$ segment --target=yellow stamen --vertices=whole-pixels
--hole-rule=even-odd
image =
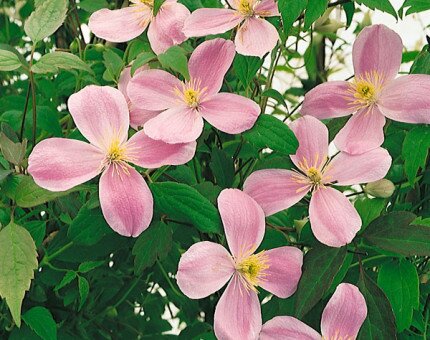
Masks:
[[[182,84],[182,89],[175,88],[175,93],[180,99],[182,101],[189,107],[194,109],[198,109],[200,102],[206,91],[206,88],[201,89],[201,81],[192,79],[188,82]]]
[[[148,6],[153,7],[154,3],[154,0],[140,0],[140,2]]]
[[[307,175],[311,182],[315,185],[320,185],[322,180],[322,174],[317,168],[313,167],[312,167],[308,169],[307,174]]]
[[[311,163],[304,157],[298,164],[299,171],[293,169],[294,175],[293,173],[292,178],[296,183],[304,185],[298,189],[297,188],[297,193],[307,190],[307,186],[310,186],[312,190],[315,190],[326,185],[330,183],[330,177],[327,173],[330,167],[330,164],[327,157],[319,162],[319,155],[316,155]]]
[[[337,330],[334,335],[333,335],[329,337],[322,337],[322,340],[354,340],[354,337],[346,335],[347,336],[340,336],[340,332],[341,331]]]
[[[239,0],[238,9],[238,10],[241,14],[245,16],[250,17],[254,15],[254,10],[255,0]]]
[[[374,71],[373,72],[365,73],[364,75],[357,77],[350,83],[350,87],[348,93],[355,98],[348,97],[351,106],[356,110],[364,109],[365,108],[369,108],[369,112],[372,106],[376,104],[379,98],[379,95],[383,85],[383,78],[378,72]]]
[[[126,174],[129,174],[129,169],[131,166],[127,163],[136,161],[134,156],[136,149],[129,143],[121,143],[120,139],[115,137],[111,142],[107,149],[105,158],[100,166],[102,170],[112,165],[115,169],[118,174],[120,174],[120,170]]]
[[[240,275],[240,279],[248,290],[257,291],[256,287],[257,287],[266,279],[264,278],[268,275],[264,272],[269,268],[269,259],[267,254],[263,250],[261,253],[249,255],[243,258],[238,260],[236,265],[236,269]]]

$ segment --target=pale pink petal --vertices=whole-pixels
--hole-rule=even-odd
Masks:
[[[289,170],[275,169],[269,169],[265,170],[260,170],[253,173],[246,179],[243,187],[243,191],[250,196],[260,205],[267,216],[269,216],[292,206],[301,200],[307,193],[310,189],[310,185],[306,185],[297,182],[297,174]]]
[[[343,81],[328,81],[330,82],[322,83],[314,88],[306,94],[304,100],[300,113],[303,115],[310,115],[319,119],[325,119],[345,116],[351,114],[355,111],[351,103],[356,99],[348,91],[350,88],[350,83]]]
[[[151,9],[145,5],[137,5],[115,10],[102,9],[93,13],[90,18],[88,25],[91,31],[98,37],[111,42],[126,42],[135,38],[142,34],[149,24],[151,16]]]
[[[158,168],[165,165],[178,165],[185,164],[193,158],[196,148],[196,142],[176,144],[168,144],[159,140],[154,140],[144,134],[143,129],[131,137],[127,145],[132,151],[132,162],[135,164],[145,168]]]
[[[235,275],[228,285],[225,291],[221,297],[216,307],[214,317],[214,329],[217,339],[222,340],[245,339],[257,339],[262,326],[261,309],[259,300],[255,291],[247,291],[240,281],[240,279]]]
[[[95,177],[100,173],[104,155],[99,149],[87,143],[81,141],[61,138],[51,138],[42,141],[35,146],[29,157],[29,161],[28,172],[39,186],[52,191],[64,191],[83,183]]]
[[[71,96],[68,101],[68,107],[76,126],[82,134],[89,142],[105,151],[110,146],[113,140],[118,140],[120,143],[126,141],[128,137],[129,121],[129,114],[127,102],[122,93],[118,90],[108,86],[100,86],[90,85]]]
[[[111,228],[121,235],[126,236],[138,237],[150,224],[153,214],[153,197],[143,177],[132,167],[128,167],[126,172],[118,166],[112,165],[105,170],[100,179],[99,194],[100,204],[104,217]]]
[[[131,66],[129,66],[124,68],[120,75],[118,82],[118,88],[124,96],[125,97],[127,101],[129,101],[129,97],[127,92],[127,88],[129,83],[132,78],[131,73]],[[135,75],[145,70],[149,70],[149,66],[146,64],[136,70],[134,74]]]
[[[183,32],[187,37],[198,37],[223,33],[228,31],[240,24],[245,19],[236,11],[228,9],[202,8],[194,11],[186,20],[184,25]]]
[[[414,74],[412,75],[402,76],[392,81],[384,88],[378,103],[381,111],[385,116],[393,120],[408,123],[430,124],[430,76],[422,74]]]
[[[277,3],[273,0],[262,0],[261,2],[257,4],[254,8],[255,12],[255,14],[262,17],[279,16],[280,14],[279,12]]]
[[[384,134],[383,130],[386,120],[377,107],[376,106],[371,108],[362,110],[353,115],[335,137],[334,142],[336,146],[340,151],[344,151],[353,154],[358,154],[363,153],[381,146],[384,140]]]
[[[161,70],[152,69],[140,72],[132,78],[127,88],[127,92],[133,106],[138,108],[142,108],[146,110],[163,110],[178,106],[180,98],[175,94],[175,89],[182,89],[182,82],[168,72]]]
[[[392,159],[388,151],[382,148],[377,148],[365,153],[357,155],[353,155],[343,152],[340,153],[330,162],[329,169],[326,175],[328,180],[331,182],[337,182],[334,184],[344,186],[373,182],[378,180],[384,178],[390,168],[392,161]]]
[[[177,107],[165,111],[154,118],[146,122],[144,126],[144,130],[147,135],[153,139],[157,140],[161,140],[167,143],[175,144],[176,143],[186,143],[195,141],[202,133],[204,123],[202,117],[197,111],[190,108],[182,107]]]
[[[178,45],[187,40],[187,38],[182,31],[186,19],[190,14],[189,10],[184,5],[174,2],[166,2],[161,7],[155,18],[154,18],[149,26],[148,33],[148,37],[152,49],[157,55],[163,53],[172,46]]]
[[[235,48],[233,42],[220,38],[207,41],[198,46],[191,55],[188,66],[191,79],[198,82],[201,89],[205,89],[205,95],[218,93],[221,89],[224,77],[232,63],[235,55]]]
[[[295,292],[302,273],[303,255],[302,251],[300,249],[293,247],[285,246],[266,251],[265,253],[269,258],[268,262],[269,268],[264,271],[265,276],[259,286],[280,298],[286,298],[290,296]]]
[[[296,154],[290,157],[292,160],[298,167],[301,162],[306,162],[307,165],[318,168],[325,163],[328,153],[328,147],[329,143],[328,138],[328,129],[324,124],[317,119],[311,116],[304,116],[291,123],[290,127],[294,133],[299,142],[299,146],[296,152]]]
[[[279,35],[275,27],[267,21],[261,18],[255,17],[250,17],[241,25],[237,32],[235,39],[236,51],[240,54],[250,56],[256,56],[262,58],[267,53],[268,53],[274,49],[279,39]]]
[[[353,47],[353,60],[355,75],[357,76],[369,74],[376,71],[383,79],[388,80],[393,79],[397,74],[399,70],[401,62],[403,45],[400,36],[395,32],[384,25],[380,24],[366,27],[363,29],[355,41]]]
[[[176,276],[178,285],[182,292],[188,297],[194,299],[204,298],[212,294],[222,288],[229,280],[235,271],[234,261],[231,256],[225,248],[219,244],[206,241],[193,244],[182,256],[179,262],[177,275]]]
[[[133,129],[137,130],[139,127],[143,127],[146,122],[159,115],[162,111],[156,111],[148,110],[137,108],[134,105],[130,104],[130,125]]]
[[[351,242],[361,227],[361,218],[347,197],[337,190],[329,187],[322,187],[313,192],[309,208],[309,215],[312,230],[315,236],[320,242],[332,247],[341,247]]]
[[[310,327],[301,321],[293,317],[289,316],[278,316],[268,321],[263,325],[262,330],[260,334],[259,340],[321,340],[321,335]]]
[[[225,189],[220,194],[218,198],[218,207],[222,220],[229,248],[232,254],[238,259],[247,252],[252,252],[256,250],[260,244],[264,236],[265,230],[265,217],[262,209],[253,199],[243,192],[237,189]]]
[[[207,99],[199,106],[199,111],[205,120],[218,129],[229,134],[238,134],[250,129],[253,127],[261,111],[259,105],[250,99],[236,94],[228,93],[219,93]]]
[[[321,327],[322,336],[327,339],[356,339],[357,335],[367,315],[367,309],[366,302],[362,294],[356,286],[346,283],[341,283],[338,287],[326,306],[322,314]]]

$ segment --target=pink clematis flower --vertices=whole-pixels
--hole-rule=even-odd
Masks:
[[[319,340],[323,339],[332,340],[355,340],[362,325],[367,315],[367,307],[364,297],[356,286],[346,283],[342,283],[337,287],[335,292],[324,309],[321,322],[321,335],[303,322],[293,317],[285,316],[279,316],[270,320],[263,325],[259,340],[276,340],[280,339],[287,340]]]
[[[402,76],[395,79],[401,64],[403,44],[398,34],[383,25],[374,25],[363,29],[355,42],[353,48],[353,61],[355,73],[355,78],[352,82],[340,81],[332,81],[319,85],[306,94],[301,111],[302,115],[311,115],[320,119],[339,117],[354,114],[333,141],[339,150],[355,154],[362,153],[380,146],[384,140],[383,128],[386,121],[385,117],[397,121],[408,123],[430,123],[430,76],[417,74]]]
[[[90,143],[62,138],[52,138],[44,140],[35,146],[29,158],[29,172],[39,186],[52,191],[65,191],[89,180],[102,173],[99,186],[100,205],[104,216],[111,228],[121,235],[136,237],[150,225],[153,212],[153,197],[143,177],[128,163],[132,163],[145,168],[155,168],[165,165],[179,165],[189,161],[195,153],[196,143],[180,144],[173,145],[153,140],[145,135],[143,131],[138,132],[128,140],[129,114],[126,100],[119,90],[110,87],[88,86],[69,98],[68,107],[78,129]]]
[[[219,93],[225,75],[232,64],[235,53],[233,42],[222,39],[214,39],[203,43],[196,48],[189,60],[190,81],[182,82],[168,72],[156,69],[143,71],[133,77],[128,86],[127,91],[133,106],[156,111],[161,109],[162,113],[146,122],[144,126],[145,133],[151,138],[169,143],[184,143],[194,141],[199,137],[202,132],[204,123],[203,118],[219,130],[231,134],[240,133],[252,127],[260,114],[260,108],[254,101],[239,95],[228,93]]]
[[[149,120],[157,116],[161,111],[153,111],[142,108],[135,107],[131,102],[128,96],[127,87],[131,79],[131,67],[126,67],[121,73],[118,83],[118,88],[126,99],[129,107],[130,115],[130,126],[136,130],[141,127]],[[135,71],[135,75],[144,70],[149,70],[149,65],[145,65]]]
[[[174,45],[179,45],[187,39],[182,32],[184,21],[190,14],[189,10],[182,4],[177,3],[177,0],[166,0],[160,8],[156,16],[153,15],[154,0],[129,0],[133,3],[131,6],[116,10],[102,9],[92,14],[89,20],[89,28],[96,36],[111,42],[126,42],[135,38],[142,34],[148,26],[148,37],[151,47],[156,54],[164,53],[168,48]]]
[[[179,263],[177,278],[178,285],[184,294],[193,299],[198,299],[206,297],[221,289],[225,284],[229,282],[216,307],[214,318],[214,330],[218,339],[256,339],[262,327],[261,311],[257,291],[258,285],[278,297],[285,298],[291,296],[296,290],[301,274],[303,255],[299,249],[287,246],[265,251],[254,253],[262,241],[265,230],[265,219],[263,211],[254,200],[240,190],[234,189],[227,189],[222,191],[218,199],[218,205],[231,254],[222,246],[216,243],[205,241],[194,244],[182,256]]]
[[[350,243],[360,229],[361,225],[361,219],[357,212],[345,195],[331,187],[333,184],[343,186],[372,182],[383,178],[387,173],[391,165],[391,157],[385,149],[381,148],[374,149],[364,154],[356,155],[341,152],[332,159],[328,159],[328,131],[325,125],[314,117],[306,116],[295,121],[290,125],[299,142],[299,147],[291,159],[299,170],[290,170],[272,169],[256,171],[247,178],[244,184],[244,192],[256,200],[268,216],[288,208],[300,201],[308,192],[312,193],[309,209],[309,214],[312,231],[317,239],[328,246],[337,247]]]
[[[275,27],[264,19],[264,17],[279,16],[278,6],[274,0],[226,0],[233,9],[206,8],[198,9],[191,14],[186,20],[184,26],[183,31],[187,37],[198,37],[226,32],[239,25],[235,39],[236,51],[240,54],[244,55],[262,57],[273,49],[276,45],[279,39],[279,35]]]

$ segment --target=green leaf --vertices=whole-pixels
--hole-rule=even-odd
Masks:
[[[257,57],[245,56],[238,54],[234,57],[233,67],[240,82],[241,82],[245,89],[249,86],[252,80],[263,63],[263,59]]]
[[[278,119],[268,114],[261,114],[253,128],[243,134],[244,138],[250,142],[250,143],[259,148],[268,148],[286,155],[294,154],[298,147],[298,141],[294,134],[287,125]]]
[[[181,74],[184,78],[188,80],[189,78],[188,63],[186,55],[186,51],[182,48],[178,46],[172,46],[164,53],[158,55],[158,59],[163,67],[164,68],[170,69]]]
[[[361,218],[362,222],[362,230],[364,230],[369,224],[371,222],[375,219],[380,216],[381,212],[384,210],[386,203],[385,199],[377,198],[372,199],[368,198],[360,199],[355,201],[354,205]]]
[[[396,331],[394,315],[390,304],[385,294],[368,276],[364,271],[361,271],[358,286],[365,299],[368,311],[367,316],[362,326],[358,335],[358,340],[367,340],[372,339],[391,340],[396,339]]]
[[[86,71],[90,73],[93,73],[92,69],[83,61],[77,56],[73,54],[64,52],[53,52],[42,56],[38,62],[32,66],[32,71],[35,73],[58,73],[60,69],[69,70],[73,69]]]
[[[322,16],[327,8],[328,2],[328,0],[308,0],[308,3],[306,9],[304,21],[304,29],[309,29],[314,22],[320,17]]]
[[[3,132],[0,132],[0,148],[3,155],[6,160],[11,163],[15,165],[21,165],[25,157],[27,145],[27,140],[24,139],[22,143],[15,143],[8,138]]]
[[[355,0],[358,4],[362,4],[373,10],[377,9],[390,14],[394,16],[397,20],[397,13],[393,6],[392,5],[389,0]]]
[[[413,310],[419,308],[419,280],[416,268],[412,263],[402,258],[400,261],[395,260],[395,261],[382,265],[379,271],[378,278],[378,284],[385,293],[389,300],[394,311],[398,332],[401,332],[411,326],[413,317]]]
[[[405,0],[405,1],[400,10],[402,12],[404,8],[408,8],[406,12],[406,15],[408,15],[428,10],[430,10],[430,2],[427,0]]]
[[[268,97],[275,99],[278,103],[278,104],[282,105],[287,108],[288,107],[283,95],[278,91],[274,89],[267,89],[269,90],[265,90],[261,95],[263,96]]]
[[[157,14],[159,10],[163,4],[166,0],[154,0],[153,9],[153,16],[155,17]]]
[[[40,337],[44,340],[57,340],[57,326],[55,321],[50,311],[43,307],[33,307],[25,313],[22,317],[26,324]]]
[[[305,9],[309,0],[293,0],[295,1],[287,0],[279,0],[278,3],[279,13],[280,11],[283,23],[283,28],[285,33],[288,34],[296,20]]]
[[[150,185],[154,198],[155,204],[159,211],[167,215],[172,219],[190,223],[203,232],[219,233],[221,230],[221,220],[217,210],[209,201],[196,190],[185,184],[170,182],[165,182],[161,183],[154,183]]]
[[[405,161],[405,169],[406,175],[411,185],[414,186],[415,181],[419,168],[425,169],[426,161],[428,154],[428,149],[430,146],[430,127],[424,126],[418,126],[409,131],[406,136],[403,145],[402,154]]]
[[[25,22],[24,29],[26,33],[31,39],[35,43],[53,34],[62,24],[66,18],[67,8],[67,0],[45,0],[40,2],[36,9]]]
[[[430,45],[426,45],[418,55],[415,59],[410,71],[411,74],[430,74],[430,54],[428,50]]]
[[[401,212],[393,212],[375,219],[366,229],[362,236],[370,243],[384,250],[393,252],[407,256],[417,255],[418,256],[430,256],[430,227],[421,225],[414,225],[413,223],[419,224],[419,221],[413,222],[416,217],[413,213],[403,211]]]
[[[133,63],[131,67],[131,72],[132,76],[135,74],[136,70],[143,66],[152,60],[153,60],[157,57],[156,56],[153,52],[144,52],[140,54],[139,54]]]
[[[104,262],[106,261],[87,261],[89,262],[84,262],[79,265],[78,271],[81,273],[86,273],[92,271],[92,270],[101,266],[106,263]]]
[[[93,13],[99,10],[104,8],[108,8],[108,4],[106,0],[81,0],[78,5],[79,5],[80,8],[90,13]]]
[[[118,82],[121,72],[125,66],[123,59],[116,53],[111,49],[107,49],[103,52],[103,56],[104,64],[106,67],[106,71],[108,76],[107,80],[110,81]]]
[[[168,254],[172,246],[172,230],[169,226],[162,222],[159,222],[152,225],[139,236],[133,248],[132,253],[135,257],[134,264],[134,270],[136,275],[140,275],[145,269],[154,265],[157,260],[163,260]]]
[[[223,188],[231,187],[233,183],[235,170],[234,167],[233,159],[226,154],[226,152],[217,148],[214,148],[211,153],[211,161],[209,165],[211,169],[216,180],[216,184]]]
[[[59,284],[55,286],[54,291],[57,291],[64,287],[70,283],[77,277],[77,273],[74,271],[67,271],[62,280]]]
[[[21,62],[16,54],[10,51],[2,49],[0,49],[0,71],[10,71],[15,70],[21,67],[22,66]]]
[[[303,273],[297,288],[295,308],[295,316],[300,319],[308,313],[328,291],[334,279],[341,268],[347,254],[346,247],[338,248],[334,248],[319,244],[308,252],[304,258]]]
[[[33,178],[29,176],[25,176],[19,184],[16,189],[15,196],[16,204],[21,207],[28,208],[36,206],[47,202],[56,199],[56,198],[65,196],[73,192],[82,191],[86,186],[84,185],[78,186],[71,189],[67,191],[58,192],[54,192],[44,189],[40,187],[34,182]]]
[[[90,287],[88,282],[87,279],[81,276],[79,276],[78,279],[78,285],[80,300],[79,310],[81,310],[87,299],[89,293]]]
[[[18,327],[21,325],[21,308],[25,293],[30,287],[31,280],[34,278],[34,271],[38,266],[36,247],[32,238],[28,231],[24,228],[12,223],[0,231],[0,257],[2,264],[0,267],[0,296],[6,300],[14,320]]]

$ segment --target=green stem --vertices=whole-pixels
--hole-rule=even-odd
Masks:
[[[362,260],[361,263],[363,264],[374,260],[386,258],[388,258],[391,256],[383,255],[378,255]],[[356,262],[356,263],[350,265],[349,268],[349,269],[353,268],[357,266],[359,266],[360,262]]]
[[[163,275],[166,279],[170,287],[175,294],[179,296],[183,296],[182,295],[175,287],[171,281],[171,280],[164,268],[158,260],[157,263],[157,264],[161,271]]]
[[[45,255],[41,262],[41,266],[44,265],[48,265],[49,261],[55,258],[71,247],[73,246],[73,242],[71,241],[55,252],[53,254],[49,255],[50,254]]]

